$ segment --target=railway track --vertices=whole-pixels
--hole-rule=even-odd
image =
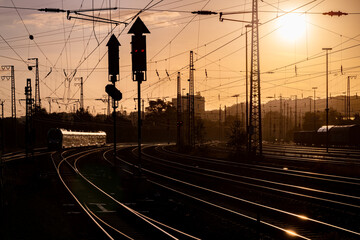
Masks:
[[[309,181],[326,181],[340,185],[349,183],[353,189],[351,184],[354,179],[345,179],[340,176],[333,176],[308,172],[284,171],[284,169],[277,169],[259,165],[255,170],[254,166],[236,165],[232,162],[228,162],[220,160],[186,156],[162,151],[162,155],[169,155],[166,159],[153,152],[154,157],[144,152],[146,162],[147,161],[152,163],[144,165],[143,170],[149,175],[156,178],[153,183],[188,197],[207,204],[237,215],[245,215],[254,221],[258,219],[255,213],[261,212],[261,224],[288,234],[297,234],[299,238],[308,239],[318,239],[319,233],[326,234],[329,230],[338,234],[350,235],[350,239],[355,239],[360,236],[355,226],[355,230],[336,222],[328,222],[326,211],[337,211],[342,220],[352,214],[346,216],[346,212],[351,211],[359,212],[359,196],[314,188],[305,187],[301,185],[290,184],[278,181],[272,181],[234,173],[234,169],[245,171],[260,171],[262,175],[271,173],[270,179],[275,175],[282,175],[286,174],[286,178],[296,178],[295,183],[300,177]],[[291,200],[292,204],[303,205],[298,210],[316,208],[315,214],[322,214],[322,219],[310,218],[311,214],[304,215],[291,211],[291,209],[283,210],[286,205],[280,207],[283,203]],[[279,202],[280,206],[273,207],[271,201],[263,200],[269,197]],[[221,202],[229,202],[235,202],[231,206],[237,210],[225,207]],[[236,192],[240,191],[248,193],[247,199],[240,197]],[[297,226],[286,227],[290,217],[290,222],[300,222]],[[218,203],[205,199],[217,199]],[[251,212],[241,212],[250,208]],[[286,221],[281,221],[277,219],[286,219]],[[223,168],[227,171],[217,170]],[[268,217],[266,212],[271,212]],[[241,209],[238,208],[241,201]],[[296,229],[293,233],[290,229]],[[360,216],[355,213],[356,218]],[[221,191],[225,187],[225,192]],[[220,187],[218,182],[222,183]],[[229,190],[228,188],[238,190]]]
[[[263,150],[263,154],[268,157],[280,158],[291,161],[299,161],[318,162],[334,164],[345,164],[360,165],[360,151],[355,149],[351,149],[329,148],[328,153],[325,148],[315,147],[292,146],[286,145],[264,145]]]
[[[13,152],[4,154],[2,157],[2,159],[4,163],[16,160],[18,160],[26,158],[26,153],[23,151],[16,151],[18,152]],[[37,157],[47,155],[51,153],[51,151],[48,151],[47,148],[35,148],[33,154],[29,154],[30,157]]]
[[[144,146],[143,151],[142,173],[147,179],[133,175],[138,174],[137,149],[128,145],[118,149],[118,161],[114,162],[110,147],[91,149],[69,149],[61,153],[51,152],[52,161],[59,178],[79,207],[78,211],[92,221],[93,226],[99,229],[101,239],[238,239],[240,235],[246,239],[286,239],[290,238],[307,239],[356,239],[360,237],[358,222],[360,222],[360,178],[292,168],[288,168],[260,164],[263,162],[246,162],[191,156],[177,153],[161,146]],[[24,153],[6,154],[7,161],[24,158]],[[147,189],[146,193],[137,193],[141,190]],[[39,151],[40,155],[46,153]]]
[[[322,201],[336,204],[358,208],[360,204],[360,196],[349,195],[342,193],[338,193],[321,189],[315,189],[308,186],[300,186],[289,183],[288,178],[286,183],[278,182],[271,180],[275,178],[271,175],[270,179],[266,179],[255,178],[250,176],[242,175],[238,173],[239,168],[261,172],[261,174],[266,173],[270,173],[278,175],[283,175],[292,177],[301,178],[311,181],[312,185],[314,180],[320,181],[326,185],[330,183],[341,184],[341,189],[344,190],[344,185],[348,185],[350,189],[350,193],[353,193],[354,187],[360,187],[360,178],[356,178],[333,175],[304,171],[292,170],[281,168],[235,162],[191,156],[190,159],[206,163],[211,162],[212,165],[218,165],[230,167],[230,168],[237,167],[236,173],[226,172],[221,172],[203,167],[204,172],[216,173],[216,174],[239,178],[242,180],[248,180],[250,185],[252,182],[257,183],[261,183],[263,186],[252,184],[255,187],[262,187],[266,189],[278,190],[270,186],[282,187],[286,190],[279,190],[291,194],[306,197],[308,197]],[[314,194],[319,194],[319,196],[310,196],[300,193],[290,192],[289,189],[301,190],[303,192],[310,192]],[[160,149],[169,154],[175,155],[183,157],[185,155],[168,151],[164,148]],[[354,201],[354,205],[347,203],[352,200]],[[342,202],[337,200],[343,198]],[[198,164],[195,169],[199,169]],[[322,196],[326,196],[326,198],[322,198]]]
[[[76,152],[66,151],[52,155],[53,164],[62,183],[86,215],[91,219],[94,224],[104,235],[104,239],[199,239],[191,235],[171,227],[161,222],[149,217],[145,214],[128,206],[138,204],[134,203],[125,203],[118,199],[120,195],[126,195],[117,188],[118,184],[110,184],[114,181],[118,181],[115,174],[112,171],[113,167],[113,162],[106,157],[111,150],[104,148],[80,151]]]
[[[352,148],[330,148],[327,153],[326,148],[322,147],[314,147],[294,145],[284,144],[263,144],[263,156],[270,158],[275,158],[278,160],[283,160],[291,162],[308,163],[324,163],[338,165],[360,165],[360,150]],[[223,153],[233,154],[235,150],[227,148],[221,147],[217,145],[211,144],[212,151],[225,152]]]

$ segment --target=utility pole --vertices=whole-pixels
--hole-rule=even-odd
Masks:
[[[39,110],[41,107],[40,89],[39,80],[39,71],[38,62],[38,58],[28,58],[28,60],[35,60],[35,65],[30,65],[28,66],[28,70],[31,71],[34,66],[35,68],[35,100],[34,105],[35,111]]]
[[[15,77],[14,66],[12,65],[2,65],[1,68],[4,71],[10,71],[10,75],[2,76],[1,77],[2,80],[10,80],[11,82],[11,115],[12,119],[11,126],[12,124],[12,129],[14,129],[13,134],[15,135],[13,136],[17,136],[17,129],[16,110],[16,105],[15,86]],[[13,144],[17,145],[17,141]],[[18,137],[16,137],[14,138],[16,139]]]
[[[298,128],[297,123],[298,123],[298,119],[296,118],[298,118],[297,109],[297,95],[291,95],[291,101],[293,96],[295,101],[294,107],[295,111],[294,109],[295,112],[294,113],[294,130],[296,130]]]
[[[252,0],[252,36],[251,59],[250,84],[250,112],[249,129],[250,127],[249,147],[250,151],[255,154],[258,152],[261,157],[262,153],[262,138],[261,115],[260,76],[259,45],[259,35],[258,26],[259,22],[258,15],[258,0]]]
[[[291,106],[289,106],[290,111],[289,115],[290,113],[289,117],[290,115],[289,120],[289,130],[293,129],[294,123],[292,118],[293,114],[293,110]]]
[[[195,118],[194,99],[194,68],[193,55],[193,51],[190,51],[190,56],[189,75],[189,144],[191,147],[195,147]]]
[[[312,87],[312,88],[314,91],[314,102],[313,100],[314,104],[314,130],[316,130],[316,91],[317,87]]]
[[[282,137],[283,139],[283,107],[282,100],[282,96],[280,93],[280,110],[279,123],[280,121],[279,128],[279,141]]]
[[[288,133],[290,126],[291,117],[289,109],[289,102],[287,99],[286,108],[286,128],[285,135],[285,139],[287,139]]]
[[[1,79],[4,80],[11,80],[11,108],[12,118],[15,119],[16,119],[16,107],[15,90],[15,79],[14,70],[14,66],[10,65],[4,65],[1,67],[3,71],[10,71],[10,75],[5,76],[1,76]]]
[[[4,223],[3,219],[4,221],[4,197],[3,178],[3,162],[4,144],[4,104],[4,100],[0,100],[0,104],[2,108],[1,111],[2,115],[1,116],[1,135],[0,158],[0,216],[0,223],[2,224]]]
[[[283,127],[283,139],[285,139],[286,133],[286,102],[284,99],[283,106],[283,111],[284,115],[283,124],[284,122]]]
[[[220,103],[219,110],[219,141],[220,143],[222,138],[221,137],[222,134],[220,133],[222,133],[221,129],[222,131],[221,127],[222,115],[221,110],[222,112],[221,105]]]
[[[344,93],[343,91],[344,97],[344,115],[343,119],[347,120],[350,118],[347,116],[351,115],[349,113],[349,107],[350,109],[348,102],[349,104],[349,95],[351,94],[348,94],[349,90],[350,89],[347,89]],[[349,81],[348,77],[347,80],[348,81]],[[346,88],[349,88],[348,87],[347,85]]]
[[[30,152],[32,156],[33,154],[33,139],[32,122],[33,104],[34,100],[32,97],[31,79],[27,79],[27,83],[25,88],[26,104],[26,121],[25,125],[26,125],[25,129],[26,147],[26,158],[28,159]]]
[[[329,111],[328,100],[328,51],[333,49],[331,48],[323,48],[321,49],[326,51],[326,109],[325,107],[326,115],[326,151],[328,152],[329,145],[329,141],[328,124],[328,115]]]
[[[2,156],[4,152],[4,104],[5,100],[0,100],[1,110],[1,136],[0,141],[1,139],[0,152],[0,161],[1,159],[0,166],[1,169],[2,165]]]
[[[350,95],[350,80],[352,79],[356,79],[357,76],[348,76],[347,79],[347,96],[346,100],[347,98],[346,105],[346,117],[349,121],[351,113],[351,109],[350,106],[351,108],[350,100],[351,96]]]
[[[142,175],[141,162],[141,140],[142,142],[141,135],[142,122],[141,119],[141,83],[147,80],[147,76],[146,71],[147,71],[146,50],[146,36],[142,35],[145,34],[150,33],[150,32],[141,19],[138,17],[128,32],[128,34],[133,34],[131,43],[132,49],[131,53],[132,55],[132,70],[133,74],[132,75],[133,81],[137,81],[138,91],[138,158],[139,174]]]
[[[84,105],[83,90],[83,77],[78,77],[74,79],[76,80],[74,81],[80,81],[80,83],[76,83],[73,85],[77,86],[80,86],[80,111],[83,111],[84,109]]]
[[[297,95],[295,95],[295,116],[294,114],[295,118],[295,122],[294,120],[295,125],[295,129],[297,129],[298,128],[297,123]]]
[[[4,104],[5,100],[1,101],[0,99],[0,104],[2,108],[1,113],[2,113],[1,118],[2,119],[4,119]]]
[[[189,146],[191,145],[190,139],[191,137],[190,118],[190,99],[189,92],[186,93],[187,97],[186,98],[187,100],[186,105],[187,103],[187,108],[186,125],[186,134],[187,132],[186,139],[186,145]],[[188,80],[189,82],[189,79]]]
[[[249,83],[248,74],[248,28],[252,27],[253,26],[249,24],[245,26],[246,46],[245,62],[246,72],[246,134],[247,140],[246,147],[248,153],[249,151],[249,144],[250,140],[249,135],[249,91],[248,87]]]
[[[178,150],[181,150],[182,148],[182,138],[181,129],[183,124],[182,117],[182,108],[181,110],[182,104],[181,85],[181,77],[180,72],[178,72],[177,79],[177,146]]]
[[[0,138],[1,142],[1,147],[0,145],[1,149],[0,148],[1,152],[1,156],[0,157],[2,161],[2,156],[4,152],[4,135],[5,137],[4,132],[4,104],[5,100],[0,100],[1,110],[1,140]]]
[[[241,121],[242,125],[243,125],[245,121],[244,116],[244,103],[242,103],[240,104],[241,110],[240,109],[241,115]],[[246,125],[245,128],[243,129],[246,129]]]
[[[269,124],[269,134],[268,137],[269,135],[269,140],[273,139],[272,138],[271,135],[272,137],[272,107],[270,104],[269,109],[270,107],[270,112],[269,117],[270,115]]]

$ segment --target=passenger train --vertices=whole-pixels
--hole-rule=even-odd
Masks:
[[[331,146],[341,146],[360,147],[360,125],[353,124],[355,125],[328,125],[328,144]],[[326,138],[327,132],[326,134],[327,129],[326,126],[322,126],[316,131],[302,131],[294,133],[294,142],[299,145],[318,146],[326,145],[327,137]]]
[[[48,131],[47,138],[48,148],[53,149],[58,149],[75,147],[96,146],[102,146],[106,144],[106,133],[102,131],[96,132],[87,132],[71,131],[57,128],[53,128]]]

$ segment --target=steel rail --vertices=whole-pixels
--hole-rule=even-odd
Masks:
[[[325,191],[317,189],[300,186],[288,184],[272,181],[256,178],[243,176],[239,175],[200,167],[196,167],[176,162],[170,162],[164,159],[159,159],[161,158],[151,156],[145,153],[143,153],[145,156],[176,165],[180,166],[185,168],[177,168],[183,171],[187,171],[198,174],[204,175],[209,177],[216,178],[228,181],[242,184],[249,185],[270,190],[303,197],[337,204],[356,208],[360,208],[360,205],[356,205],[347,203],[319,197],[283,190],[261,185],[236,180],[218,176],[209,174],[202,173],[185,169],[186,168],[189,168],[197,170],[202,170],[207,172],[219,174],[233,177],[240,178],[277,185],[282,186],[294,188],[302,190],[310,191],[324,194],[331,195],[360,200],[360,197],[333,192]],[[170,165],[165,165],[169,167],[174,167]]]
[[[218,191],[203,187],[184,181],[173,178],[147,169],[144,169],[144,171],[166,178],[166,179],[174,181],[180,183],[199,189],[220,195],[229,198],[243,202],[270,210],[299,218],[300,219],[304,219],[304,216],[286,211],[261,204],[253,202],[224,193]],[[306,220],[322,225],[340,230],[360,236],[360,232],[356,232],[349,229],[344,228],[331,224],[311,218],[306,217]]]
[[[184,157],[189,157],[201,161],[206,161],[217,162],[223,164],[235,165],[250,168],[248,169],[253,169],[261,171],[278,173],[286,175],[289,175],[301,177],[304,175],[309,178],[326,181],[330,181],[334,182],[343,183],[351,185],[356,185],[360,186],[360,178],[356,178],[337,175],[325,174],[313,172],[304,171],[288,169],[286,171],[282,168],[270,167],[269,166],[249,164],[222,160],[211,158],[200,157],[177,153],[167,150],[166,151],[172,154]],[[348,179],[350,181],[344,181]],[[354,181],[356,182],[349,182]]]
[[[150,180],[148,180],[148,181],[160,186],[163,186],[168,189],[189,197],[193,198],[194,199],[205,203],[218,208],[229,212],[246,218],[253,221],[258,221],[257,219],[247,215],[224,207],[207,201],[196,197],[189,194],[167,187],[163,185]],[[298,237],[306,240],[310,240],[310,238],[308,238],[299,234],[295,233],[291,231],[275,225],[264,221],[260,221],[261,223],[273,228],[274,228],[288,234],[292,234]],[[121,161],[125,163],[136,167],[137,165],[130,163],[117,156],[117,158]],[[151,173],[158,174],[146,168],[143,168],[144,171]],[[166,176],[166,178],[170,178],[171,180],[171,177]]]
[[[109,198],[127,210],[134,214],[138,217],[152,226],[165,234],[171,238],[175,239],[179,239],[177,238],[155,224],[153,222],[179,233],[188,237],[199,240],[199,238],[197,238],[179,230],[171,227],[165,224],[155,220],[142,214],[135,210],[127,206],[119,201],[103,190],[87,178],[79,171],[77,167],[77,163],[79,159],[85,157],[85,155],[81,156],[79,156],[74,162],[74,168],[77,173],[86,181],[96,189]],[[111,162],[107,159],[105,160],[111,164]]]
[[[88,212],[84,206],[83,206],[79,200],[70,189],[65,182],[62,177],[60,173],[60,169],[61,165],[64,161],[64,157],[59,163],[57,167],[56,165],[53,156],[53,154],[51,154],[51,158],[54,166],[57,172],[59,178],[63,184],[64,186],[77,203],[81,208],[89,217],[95,224],[108,238],[112,240],[114,239],[92,216],[90,212]]]
[[[170,180],[172,180],[181,183],[200,189],[215,193],[224,196],[234,199],[238,200],[258,206],[271,210],[272,210],[283,213],[288,215],[295,216],[299,218],[303,218],[303,216],[279,209],[264,205],[252,202],[245,199],[235,197],[225,193],[223,193],[213,190],[206,188],[193,184],[177,179],[158,173],[155,172],[148,169],[146,169],[146,171],[154,174],[160,176],[164,177]],[[360,236],[360,233],[355,231],[338,226],[311,218],[307,218],[305,219],[325,226],[326,226],[330,227],[350,233]]]

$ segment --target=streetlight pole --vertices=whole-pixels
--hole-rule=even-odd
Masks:
[[[314,130],[316,130],[316,91],[317,87],[312,87],[312,88],[314,91]]]
[[[328,152],[329,145],[329,141],[328,124],[328,115],[329,111],[328,100],[328,51],[333,49],[331,48],[323,48],[321,49],[326,51],[326,109],[325,107],[326,115],[326,151]]]
[[[248,97],[249,99],[248,92],[249,92],[248,87],[248,34],[247,34],[249,26],[250,27],[252,27],[252,25],[250,24],[246,25],[245,26],[245,33],[246,39],[245,37],[246,45],[246,55],[245,53],[246,62],[245,60],[246,66],[246,129],[247,143],[246,145],[247,149],[247,153],[249,150],[249,113],[249,108]]]

